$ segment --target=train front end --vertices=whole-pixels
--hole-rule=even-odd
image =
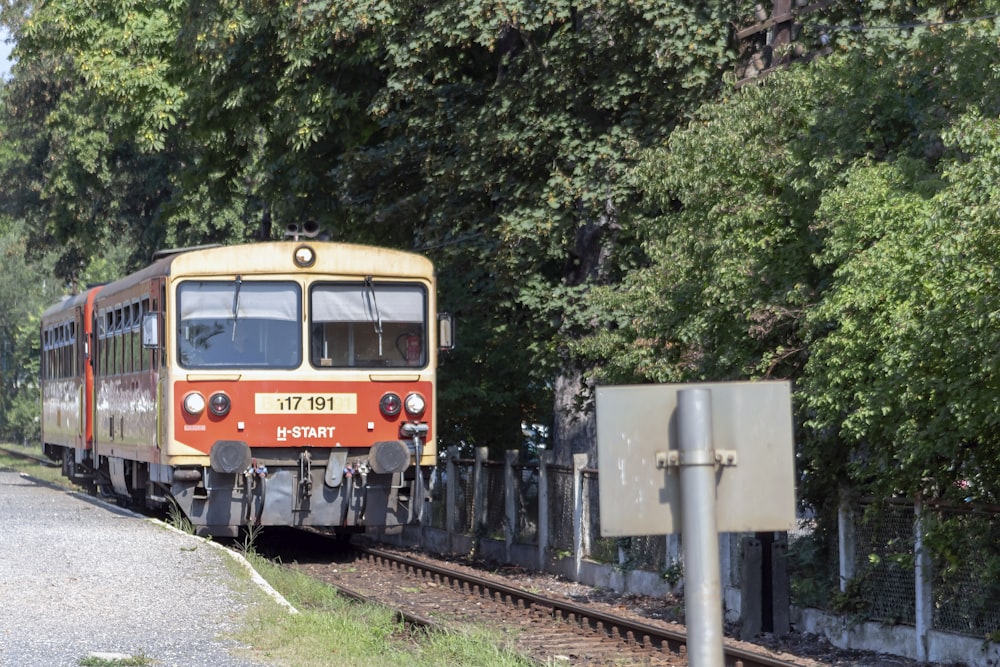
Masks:
[[[420,256],[392,250],[327,243],[283,242],[215,249],[181,255],[173,260],[167,286],[164,333],[169,369],[162,387],[164,461],[171,471],[170,494],[200,534],[235,535],[242,526],[309,526],[354,530],[367,526],[397,526],[418,520],[424,504],[429,473],[435,462],[435,371],[439,334],[432,264]]]

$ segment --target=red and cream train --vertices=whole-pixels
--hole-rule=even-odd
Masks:
[[[420,515],[430,466],[435,465],[435,373],[438,349],[451,347],[453,327],[450,317],[437,315],[433,266],[428,259],[405,251],[307,240],[196,248],[165,253],[144,270],[69,298],[43,312],[41,328],[42,443],[47,456],[62,462],[64,475],[90,488],[153,507],[174,502],[201,534],[235,535],[242,526],[268,525],[352,528],[406,524]]]

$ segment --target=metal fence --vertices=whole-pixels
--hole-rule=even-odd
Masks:
[[[600,527],[598,471],[590,468],[555,465],[543,454],[542,460],[529,463],[519,461],[515,452],[504,462],[487,460],[484,448],[473,458],[461,458],[452,450],[435,471],[430,488],[431,504],[424,523],[436,529],[449,530],[449,512],[452,522],[451,531],[474,538],[509,539],[518,544],[540,547],[548,558],[566,557],[571,555],[628,568],[658,572],[675,571],[678,567],[676,550],[668,547],[669,539],[662,536],[639,537],[620,539],[600,537]],[[448,487],[450,483],[454,485],[454,505],[448,502]]]
[[[983,638],[996,637],[1000,632],[1000,528],[995,509],[933,505],[916,502],[867,502],[843,503],[841,508],[840,557],[841,604],[854,602],[853,613],[868,620],[914,625],[919,635],[935,630]]]
[[[996,513],[959,507],[926,507],[911,503],[876,503],[868,502],[842,505],[837,548],[820,557],[840,562],[815,563],[800,576],[815,577],[816,572],[829,572],[832,585],[839,576],[841,594],[837,600],[825,595],[825,604],[851,616],[852,621],[867,620],[915,626],[918,633],[937,630],[982,638],[1000,636],[1000,525]],[[600,534],[598,470],[587,467],[586,456],[579,455],[572,466],[554,465],[546,452],[538,462],[524,463],[511,451],[504,462],[488,461],[482,448],[473,459],[461,459],[452,449],[435,474],[430,512],[426,512],[425,524],[477,540],[489,539],[519,545],[536,549],[535,565],[542,570],[551,560],[568,558],[608,564],[620,570],[642,570],[673,581],[683,574],[678,537],[670,536],[603,538]],[[734,535],[723,546],[723,585],[740,588],[746,536]],[[804,527],[790,542],[809,538],[810,522],[803,522]],[[792,582],[792,591],[817,585],[815,581]]]

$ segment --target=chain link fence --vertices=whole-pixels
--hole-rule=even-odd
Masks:
[[[839,600],[840,607],[858,617],[893,624],[918,625],[918,588],[929,602],[926,622],[930,629],[976,637],[991,638],[1000,636],[1000,553],[996,550],[1000,540],[1000,522],[995,508],[977,509],[972,507],[922,506],[904,502],[882,503],[865,502],[844,508],[844,515],[852,518],[838,537],[848,548],[849,563],[842,564],[842,594]],[[923,567],[917,567],[923,556]]]
[[[996,637],[1000,634],[1000,559],[996,549],[1000,542],[1000,525],[996,514],[971,509],[933,508],[925,513],[928,542],[933,545],[946,545],[947,548],[933,549],[932,576],[932,588],[934,592],[934,627],[946,631],[977,636]]]
[[[854,570],[855,576],[850,584],[854,589],[851,593],[859,597],[869,619],[892,623],[915,624],[915,603],[914,512],[912,506],[891,505],[883,506],[868,505],[862,507],[855,526],[856,542]]]

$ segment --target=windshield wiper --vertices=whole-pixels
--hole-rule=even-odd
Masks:
[[[378,355],[381,359],[383,355],[383,332],[381,316],[378,308],[372,276],[366,276],[365,283],[367,290],[365,294],[365,306],[369,316],[374,326],[374,330],[378,338]]]
[[[241,275],[236,275],[236,283],[233,302],[233,323],[232,336],[231,340],[235,342],[239,307],[240,301],[240,295],[242,284],[242,279]]]

